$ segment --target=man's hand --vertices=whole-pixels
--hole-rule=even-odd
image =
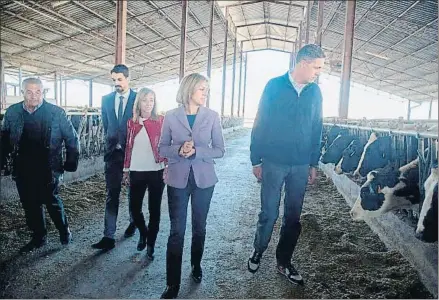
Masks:
[[[167,165],[164,169],[163,173],[163,177],[162,178],[165,183],[167,182],[168,176],[168,168]]]
[[[128,186],[130,185],[129,172],[123,172],[122,184]]]
[[[258,166],[254,166],[253,169],[253,173],[254,175],[258,180],[259,183],[262,179],[262,166],[260,165]]]
[[[317,169],[314,167],[310,167],[308,180],[308,184],[312,184],[314,183],[317,176]]]

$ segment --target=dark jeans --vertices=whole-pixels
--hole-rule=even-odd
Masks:
[[[38,181],[38,177],[28,178],[18,177],[16,180],[16,185],[25,214],[26,222],[28,227],[33,233],[33,238],[41,238],[47,234],[44,209],[42,204],[44,204],[54,224],[60,233],[61,234],[67,234],[68,223],[62,200],[58,194],[59,192],[59,176],[54,176],[51,183],[43,183]]]
[[[162,197],[165,184],[163,180],[163,170],[158,171],[147,171],[143,172],[135,171],[130,171],[130,208],[134,223],[142,234],[147,234],[147,245],[154,247],[159,229]],[[146,227],[145,220],[142,210],[144,196],[147,188],[148,188],[148,199],[149,221],[148,227]]]
[[[107,192],[104,222],[104,236],[113,239],[116,231],[116,226],[119,207],[121,187],[122,187],[123,168],[124,158],[124,152],[121,150],[114,150],[111,155],[109,159],[105,164],[105,169],[106,191]],[[133,221],[130,209],[129,211],[130,217],[130,222],[134,222]],[[130,191],[128,188],[128,194]],[[128,197],[129,200],[129,194]]]
[[[191,170],[186,188],[182,189],[175,188],[167,185],[169,213],[171,224],[170,236],[168,238],[166,264],[167,278],[167,285],[175,285],[180,284],[181,278],[181,272],[182,258],[187,217],[187,210],[189,199],[191,196],[192,219],[192,234],[191,257],[191,265],[199,266],[203,255],[206,230],[206,221],[214,188],[214,186],[203,189],[197,187],[195,181],[192,169]]]
[[[254,243],[254,247],[257,252],[263,253],[267,248],[270,241],[274,225],[279,215],[279,209],[282,187],[285,182],[284,214],[280,233],[280,237],[276,252],[276,256],[278,263],[284,265],[290,262],[301,231],[300,217],[309,173],[309,165],[293,166],[275,164],[264,160],[262,167],[261,208]]]

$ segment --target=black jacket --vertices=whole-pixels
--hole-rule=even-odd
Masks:
[[[78,166],[80,151],[79,139],[77,134],[70,121],[69,121],[65,112],[61,107],[54,105],[43,100],[42,106],[38,109],[43,111],[43,122],[42,126],[43,134],[43,142],[48,151],[48,159],[51,171],[61,175],[64,171],[75,172]],[[24,126],[24,113],[28,113],[23,109],[23,101],[12,105],[7,109],[3,119],[1,131],[1,151],[0,160],[1,170],[5,169],[5,174],[11,172],[14,179],[21,174],[17,174],[18,170],[15,166],[20,158],[18,154],[20,142]],[[64,142],[66,150],[65,162],[63,162],[62,154],[63,142]]]
[[[250,148],[252,165],[258,165],[265,159],[275,163],[287,165],[306,165],[317,166],[320,154],[320,148],[322,129],[322,95],[319,87],[316,83],[311,83],[304,87],[299,96],[289,79],[289,74],[287,74],[271,79],[266,85],[261,98],[257,114],[252,131]]]
[[[105,146],[104,161],[108,161],[110,158],[112,153],[115,149],[118,143],[121,145],[123,151],[125,150],[127,133],[127,123],[130,118],[132,118],[133,112],[133,107],[136,96],[136,92],[130,89],[130,95],[124,110],[123,119],[121,123],[118,121],[115,110],[115,100],[116,92],[113,92],[107,95],[103,96],[102,101],[101,109],[102,113],[102,119],[104,128],[105,136]]]

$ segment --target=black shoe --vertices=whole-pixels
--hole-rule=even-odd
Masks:
[[[70,243],[72,240],[72,234],[68,227],[67,229],[67,233],[60,233],[60,241],[62,245],[66,245]]]
[[[252,255],[248,260],[248,269],[251,273],[255,273],[258,269],[260,264],[260,260],[262,256],[262,254],[258,252],[254,251]]]
[[[161,299],[175,299],[178,295],[179,290],[180,286],[181,285],[168,285],[163,293],[162,292]]]
[[[20,249],[20,253],[25,253],[30,252],[47,244],[47,236],[44,236],[40,238],[33,237],[26,245],[21,248]]]
[[[115,246],[115,240],[107,237],[103,237],[98,243],[92,244],[92,248],[104,250],[110,250],[114,248]]]
[[[202,280],[202,270],[201,266],[192,266],[192,270],[191,275],[195,283],[200,283]]]
[[[137,246],[137,250],[140,251],[144,250],[146,246],[146,239],[147,239],[146,235],[142,234],[140,234],[139,239]]]
[[[134,236],[136,229],[136,227],[134,223],[130,223],[126,230],[125,229],[124,237],[127,238]]]
[[[291,283],[296,284],[303,285],[304,283],[302,276],[301,276],[291,263],[285,266],[279,265],[277,267],[278,272],[285,276]]]
[[[154,260],[154,247],[149,245],[147,247],[147,256],[149,260]]]

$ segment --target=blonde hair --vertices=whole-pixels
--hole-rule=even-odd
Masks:
[[[196,89],[201,82],[205,82],[209,83],[209,82],[208,78],[198,73],[193,73],[184,77],[181,82],[180,85],[179,89],[177,93],[176,102],[184,106],[186,106],[189,102]]]
[[[153,120],[157,120],[158,119],[157,108],[156,95],[154,91],[148,88],[143,88],[138,92],[137,93],[136,98],[133,107],[133,121],[136,122],[138,121],[141,114],[140,102],[149,94],[153,94],[154,98],[154,105],[151,113],[151,117],[149,117]]]

